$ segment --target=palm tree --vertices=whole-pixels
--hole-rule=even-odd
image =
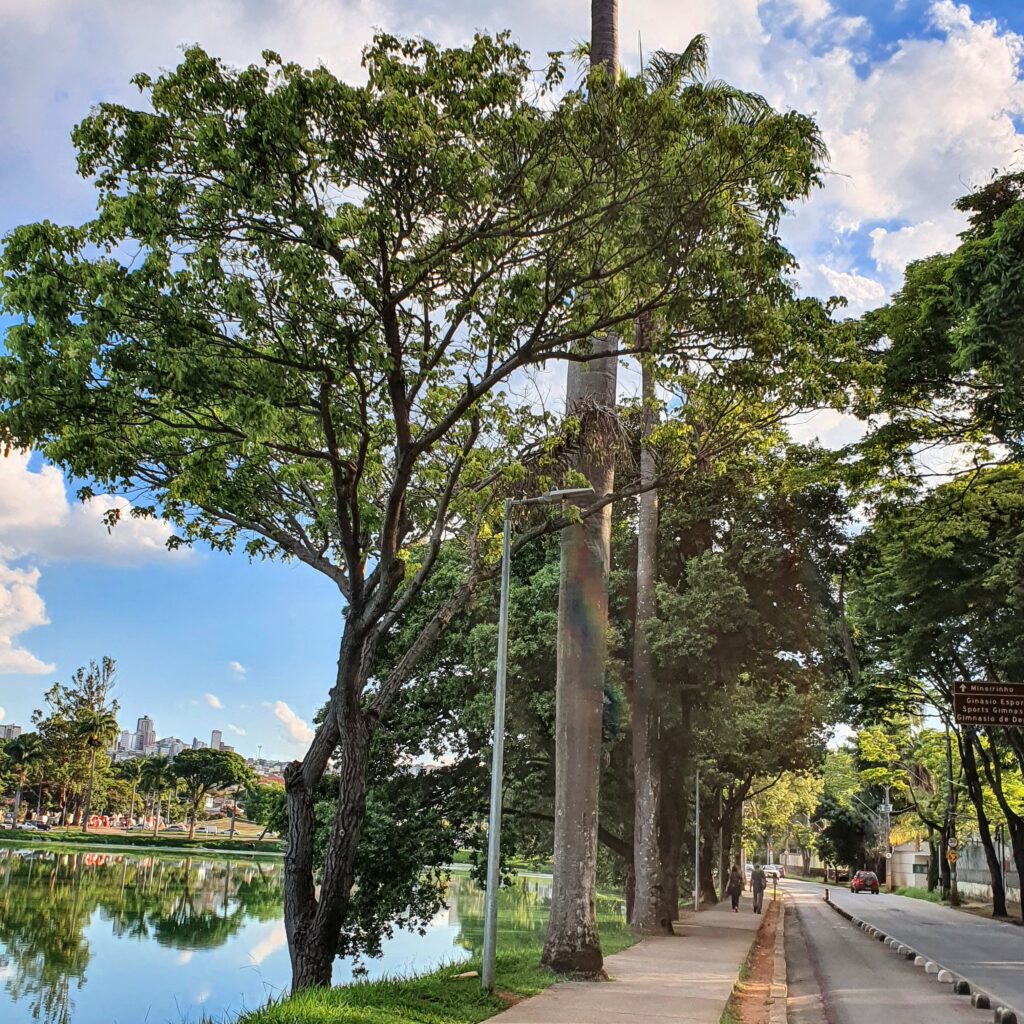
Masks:
[[[30,773],[35,766],[40,763],[44,755],[41,737],[36,733],[25,733],[8,743],[6,753],[12,764],[17,783],[13,816],[13,825],[17,826],[23,788]]]
[[[128,817],[130,823],[134,815],[134,802],[139,784],[143,780],[145,763],[143,759],[137,758],[132,759],[122,763],[119,770],[123,780],[132,782],[132,792],[129,806]]]
[[[155,795],[156,803],[154,811],[154,818],[153,835],[156,836],[159,828],[160,808],[163,792],[177,783],[177,778],[172,771],[170,762],[166,756],[158,755],[145,759],[142,772],[142,781],[149,791]]]
[[[560,581],[557,632],[554,870],[551,908],[541,963],[559,973],[596,976],[604,965],[595,919],[599,787],[605,671],[605,638],[608,622],[608,576],[610,560],[611,504],[562,532]],[[615,447],[608,443],[615,419],[618,338],[613,331],[592,338],[589,362],[569,362],[566,383],[566,415],[580,417],[578,448],[571,467],[583,475],[599,498],[614,490]],[[617,0],[591,0],[591,68],[603,68],[604,76],[591,77],[591,84],[613,89],[619,77]]]
[[[89,776],[85,799],[82,823],[82,832],[87,833],[94,779],[97,752],[101,748],[110,746],[118,734],[119,728],[116,718],[110,711],[104,708],[100,709],[86,708],[80,714],[75,724],[75,735],[85,742],[90,751],[90,761]]]

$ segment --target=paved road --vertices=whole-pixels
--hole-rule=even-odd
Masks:
[[[884,893],[877,895],[850,893],[848,887],[830,886],[832,900],[847,911],[892,936],[991,994],[1004,1004],[1024,1012],[1024,927],[988,919],[927,902]],[[823,903],[823,885],[787,881],[784,886],[799,902],[806,920],[810,904],[818,902],[821,910],[839,920],[857,936],[864,935]],[[906,969],[883,944],[864,936],[864,940],[878,948],[885,963],[894,962],[902,968],[906,985],[910,983],[910,976],[923,980],[923,971]],[[930,979],[926,984],[947,990]]]
[[[941,985],[931,976],[899,959],[882,943],[868,936],[824,903],[822,892],[809,885],[788,882],[783,886],[792,896],[786,920],[785,946],[789,992],[788,1012],[790,1024],[984,1024],[990,1023],[992,1014],[972,1009],[969,998],[953,996],[951,985]]]

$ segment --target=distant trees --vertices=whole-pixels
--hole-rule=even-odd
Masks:
[[[252,773],[243,758],[235,752],[209,748],[186,749],[177,754],[169,766],[171,772],[180,783],[187,802],[189,821],[189,839],[194,839],[197,816],[207,794],[213,789],[231,786],[243,786],[252,781]]]
[[[75,735],[85,743],[89,751],[89,776],[84,801],[81,826],[83,833],[88,833],[88,827],[98,751],[110,746],[118,735],[119,727],[116,717],[109,710],[103,709],[84,708],[75,722]]]
[[[5,752],[16,785],[13,812],[13,824],[18,825],[23,790],[32,772],[42,761],[44,755],[42,741],[38,734],[29,732],[22,734],[7,744]]]

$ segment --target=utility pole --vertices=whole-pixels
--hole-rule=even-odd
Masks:
[[[884,813],[885,842],[886,874],[890,893],[894,891],[893,864],[893,859],[891,841],[891,816],[890,787],[887,783],[884,787],[884,803],[883,807]]]
[[[699,904],[700,882],[699,877],[700,855],[700,777],[699,766],[696,770],[695,785],[695,817],[694,838],[695,842],[694,851],[694,911],[699,913]]]
[[[956,832],[956,820],[953,779],[950,728],[948,720],[945,720],[945,747],[947,774],[947,791],[946,832],[947,848],[942,855],[946,857],[949,864],[950,874],[950,885],[949,898],[951,906],[959,906],[956,859],[949,860],[949,853],[956,850],[957,843]]]

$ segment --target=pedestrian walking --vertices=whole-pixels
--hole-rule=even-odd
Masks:
[[[753,898],[753,912],[759,914],[762,912],[764,892],[766,888],[767,880],[764,870],[759,863],[756,862],[751,877],[751,887]]]
[[[726,890],[731,899],[731,904],[733,911],[738,913],[738,908],[740,896],[745,886],[744,880],[740,871],[738,864],[733,864],[728,881]]]

